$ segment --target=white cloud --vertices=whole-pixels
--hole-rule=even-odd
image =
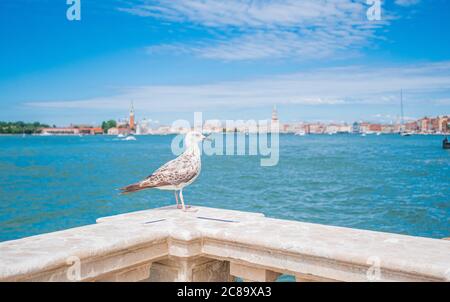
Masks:
[[[293,27],[302,24],[306,25],[314,22],[316,26],[322,23],[337,22],[335,18],[348,19],[353,19],[361,13],[365,6],[361,2],[348,0],[306,0],[302,1],[292,0],[259,0],[255,1],[249,0],[175,0],[171,1],[151,0],[141,0],[138,5],[133,5],[129,8],[120,8],[120,10],[143,16],[152,16],[156,18],[177,22],[182,21],[187,21],[209,27],[231,27],[229,26],[252,28],[283,26]]]
[[[386,68],[374,68],[359,66],[320,69],[305,71],[300,73],[261,78],[251,80],[222,82],[199,85],[168,85],[131,87],[124,89],[121,93],[111,96],[72,101],[52,101],[30,102],[29,106],[44,108],[75,108],[99,110],[113,110],[117,109],[124,110],[128,108],[130,100],[134,100],[135,106],[141,109],[156,112],[185,112],[215,108],[222,108],[226,110],[247,107],[256,107],[275,104],[334,105],[351,104],[397,104],[399,100],[399,92],[402,87],[409,102],[418,102],[424,104],[445,104],[449,101],[447,96],[450,91],[450,62],[437,63],[412,66],[402,66]]]
[[[177,49],[183,52],[188,51],[205,58],[229,60],[249,60],[279,57],[293,57],[307,59],[329,57],[370,45],[371,41],[377,38],[377,30],[390,22],[387,14],[383,14],[384,20],[374,22],[367,19],[366,12],[368,8],[364,1],[346,0],[229,0],[175,0],[171,1],[151,0],[141,0],[137,4],[119,8],[122,11],[144,17],[150,17],[160,20],[185,24],[192,24],[214,33],[214,41],[199,41],[186,45],[173,44],[165,45],[155,45],[149,49],[153,52],[170,49]]]
[[[436,104],[441,105],[446,105],[450,106],[450,98],[444,98],[440,99],[437,99],[433,102]]]
[[[417,4],[422,0],[395,0],[395,3],[398,5],[408,7],[408,6],[412,6]]]

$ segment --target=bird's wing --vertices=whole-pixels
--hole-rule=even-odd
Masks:
[[[183,155],[167,163],[157,170],[151,175],[145,179],[142,183],[154,187],[170,186],[171,185],[176,186],[189,181],[196,176],[199,172],[199,167],[198,163],[196,159],[186,155]]]
[[[142,181],[120,189],[123,194],[131,193],[147,189],[169,186],[177,186],[184,183],[187,183],[198,175],[200,171],[200,161],[195,157],[184,154],[173,160],[168,162],[162,166],[152,174]]]

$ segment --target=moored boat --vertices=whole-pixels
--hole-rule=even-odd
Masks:
[[[304,132],[296,132],[295,135],[298,136],[306,136],[306,133]]]
[[[446,150],[450,149],[450,143],[447,137],[443,140],[443,149],[448,149]]]
[[[130,135],[131,136],[128,136],[124,139],[122,140],[129,141],[136,141],[137,140],[134,136]]]

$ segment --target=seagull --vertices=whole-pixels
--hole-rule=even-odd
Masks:
[[[193,131],[186,134],[184,141],[186,149],[180,156],[168,162],[162,166],[145,179],[137,183],[121,188],[121,194],[128,194],[148,189],[155,189],[173,191],[176,200],[177,208],[186,211],[183,195],[183,189],[194,182],[200,174],[201,168],[201,156],[198,144],[203,141],[209,139],[201,133],[197,131]],[[180,206],[177,192],[179,192],[179,197],[181,201],[181,206]]]

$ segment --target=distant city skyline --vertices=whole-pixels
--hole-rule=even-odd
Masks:
[[[98,125],[104,120],[126,118],[130,102],[134,102],[137,122],[145,117],[167,125],[178,119],[192,120],[194,112],[202,111],[205,119],[267,119],[273,105],[277,105],[281,121],[289,122],[303,121],[344,122],[362,121],[388,123],[395,122],[400,115],[400,89],[404,90],[405,120],[450,114],[450,36],[440,29],[450,28],[450,3],[445,0],[383,0],[380,22],[366,19],[368,6],[365,0],[306,0],[302,1],[286,0],[248,1],[244,0],[164,1],[155,0],[105,1],[82,1],[81,21],[67,21],[66,16],[67,4],[63,1],[41,1],[5,0],[0,2],[0,38],[3,46],[0,51],[0,121],[37,121],[64,126],[74,123]]]

